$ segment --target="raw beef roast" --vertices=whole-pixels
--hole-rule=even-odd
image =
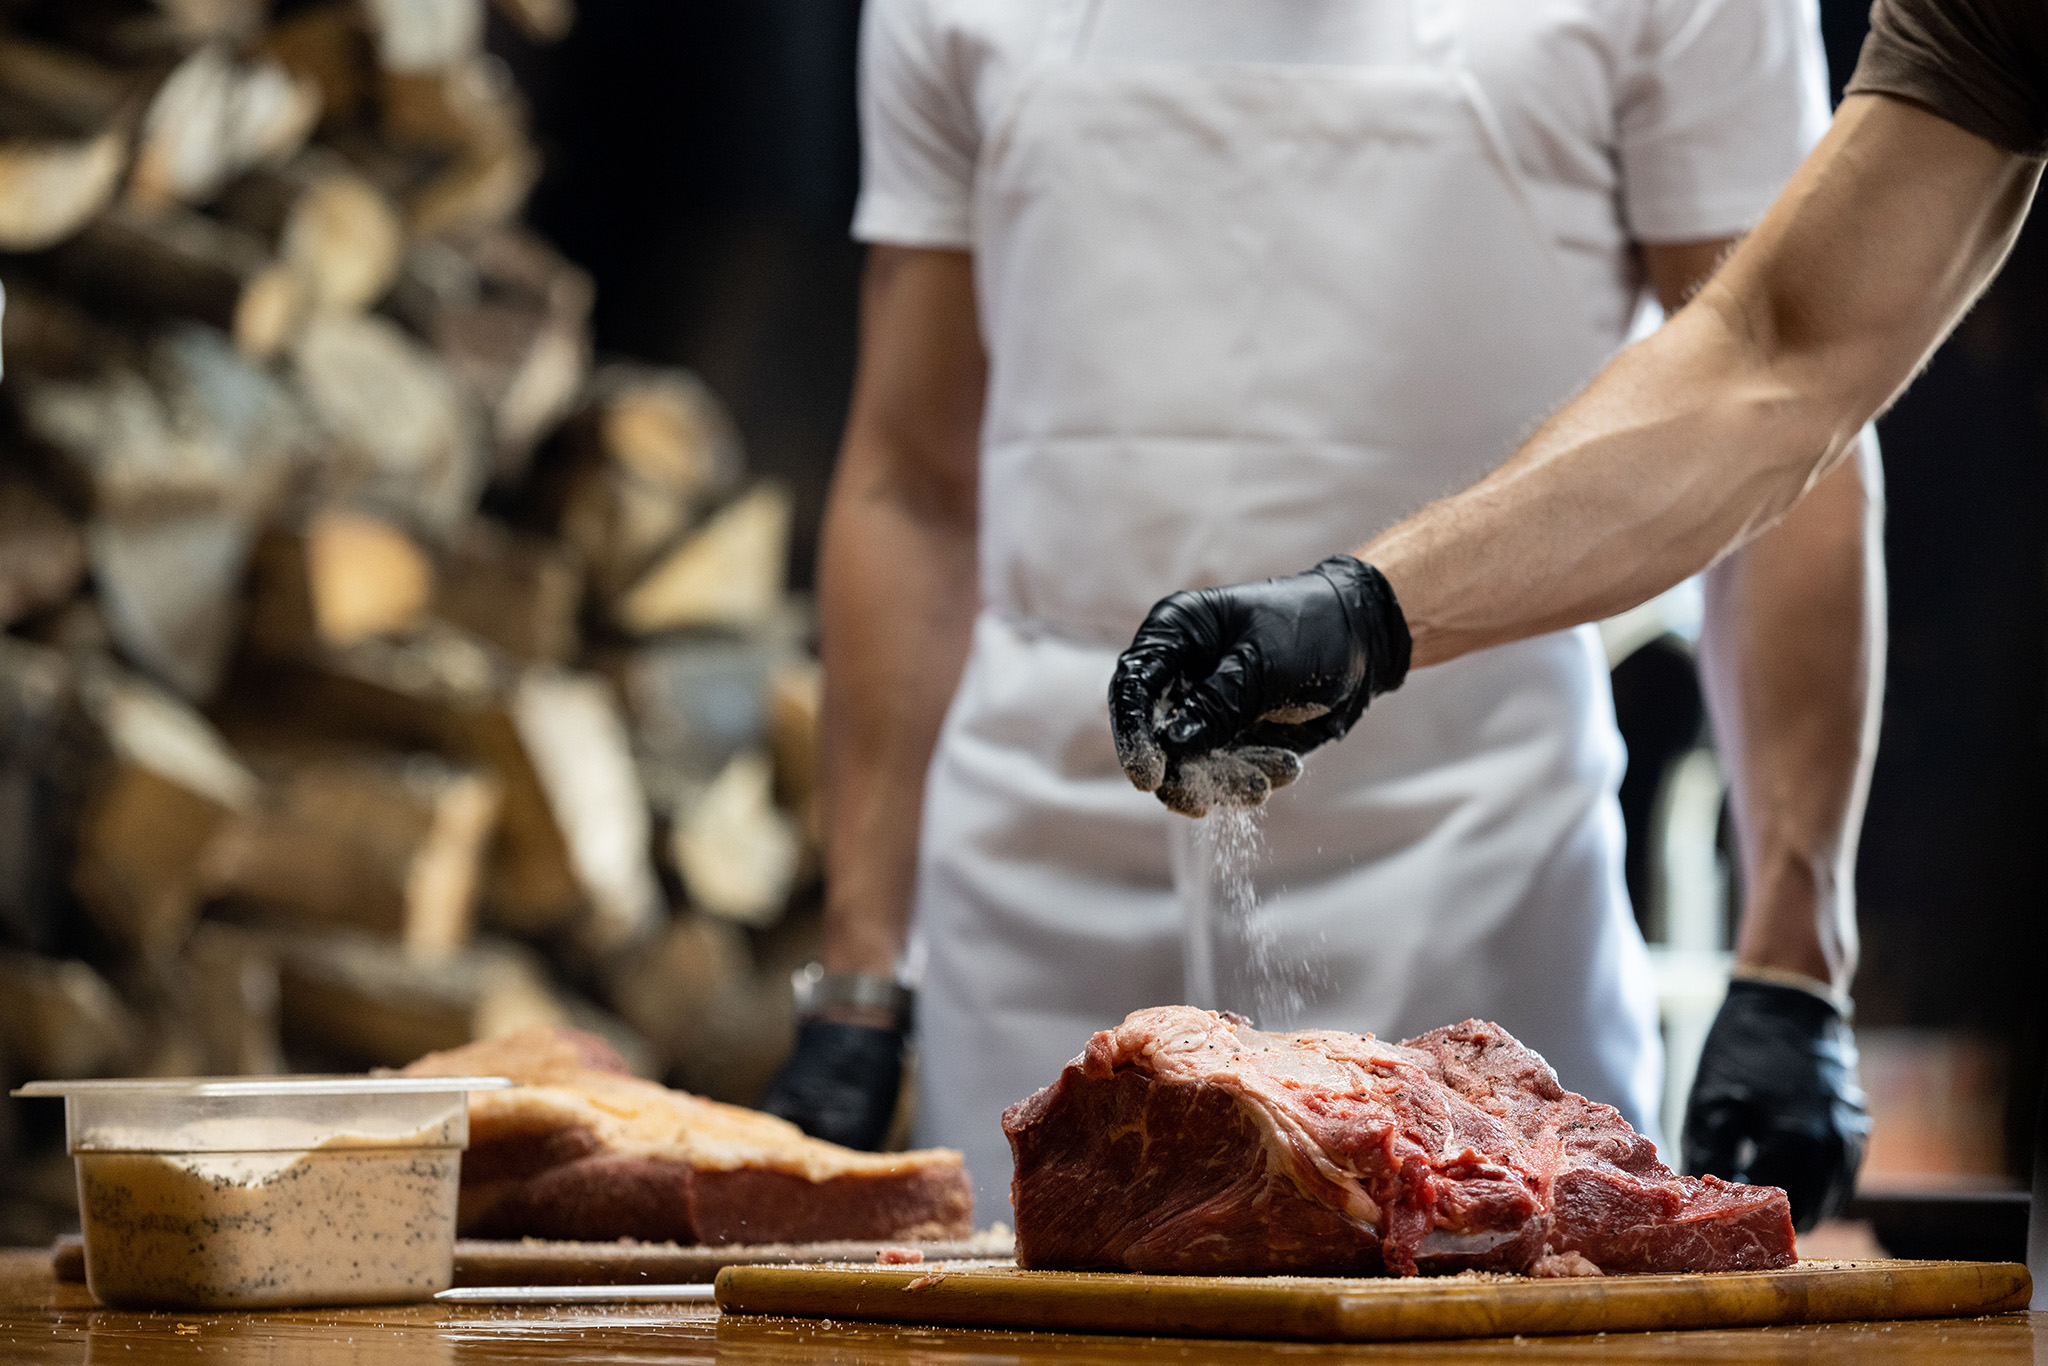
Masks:
[[[971,1233],[971,1188],[959,1153],[948,1149],[872,1155],[813,1139],[780,1118],[682,1093],[634,1077],[604,1041],[572,1030],[536,1028],[421,1058],[403,1070],[406,1075],[502,1075],[521,1084],[509,1090],[473,1093],[469,1103],[470,1144],[460,1170],[459,1227],[464,1236],[731,1243],[946,1239]]]
[[[1614,1109],[1564,1090],[1545,1061],[1496,1025],[1470,1020],[1396,1045],[1342,1032],[1261,1033],[1239,1018],[1181,1006],[1135,1012],[1118,1028],[1098,1033],[1056,1082],[1004,1113],[1013,1153],[1017,1260],[1024,1267],[1194,1273],[1418,1274],[1480,1269],[1550,1275],[1778,1268],[1796,1261],[1787,1196],[1778,1189],[1675,1176]]]

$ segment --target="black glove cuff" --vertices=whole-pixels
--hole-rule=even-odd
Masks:
[[[799,1055],[818,1059],[828,1072],[842,1066],[857,1067],[893,1063],[899,1066],[908,1032],[904,1028],[811,1019],[799,1023],[797,1051]]]
[[[901,1081],[905,1032],[901,1029],[813,1020],[801,1024],[793,1051],[763,1097],[758,1108],[794,1122],[808,1134],[857,1149],[873,1149],[884,1140],[895,1110]]]
[[[1360,696],[1362,702],[1400,687],[1410,667],[1412,641],[1403,612],[1388,581],[1377,568],[1345,553],[1329,557],[1314,568],[1336,588],[1354,636],[1365,654],[1366,674]]]
[[[1723,1010],[1734,1015],[1765,1014],[1797,1025],[1816,1037],[1846,1022],[1846,1017],[1836,1005],[1812,992],[1794,986],[1755,979],[1738,977],[1730,980]]]

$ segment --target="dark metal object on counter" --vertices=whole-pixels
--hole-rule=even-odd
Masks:
[[[1859,1194],[1847,1209],[1846,1218],[1869,1221],[1877,1241],[1894,1257],[1913,1259],[2018,1262],[2026,1261],[2030,1196],[2025,1190],[1956,1191],[1908,1191]]]
[[[630,1303],[700,1303],[715,1300],[714,1286],[709,1283],[625,1286],[562,1286],[456,1287],[438,1292],[433,1298],[440,1302],[478,1304],[583,1304]]]
[[[2048,1309],[2048,1076],[2044,1076],[2041,1100],[2036,1113],[2032,1175],[2032,1202],[2026,1240],[2026,1261],[2033,1278],[2034,1288],[2030,1308],[2038,1311]]]

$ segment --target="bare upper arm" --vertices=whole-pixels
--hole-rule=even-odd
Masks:
[[[1641,248],[1647,280],[1655,296],[1667,315],[1677,312],[1713,274],[1738,239],[1725,237],[1680,243],[1642,243]]]
[[[1843,440],[1891,399],[1997,272],[2025,216],[2040,174],[2040,164],[2007,152],[1909,102],[1880,94],[1846,99],[1828,133],[1766,215],[1700,293],[1698,302],[1718,314],[1775,380],[1823,403]]]
[[[978,331],[970,255],[959,251],[877,245],[870,249],[863,285],[859,358],[842,459],[841,477],[904,500],[922,515],[972,522],[974,510],[979,430],[988,367]]]

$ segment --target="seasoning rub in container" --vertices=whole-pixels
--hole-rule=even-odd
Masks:
[[[508,1087],[506,1078],[327,1077],[39,1082],[12,1094],[65,1098],[69,1146],[75,1158],[88,1285],[101,1303],[128,1308],[225,1308],[390,1303],[428,1299],[451,1282],[460,1156],[467,1143],[467,1091]]]

